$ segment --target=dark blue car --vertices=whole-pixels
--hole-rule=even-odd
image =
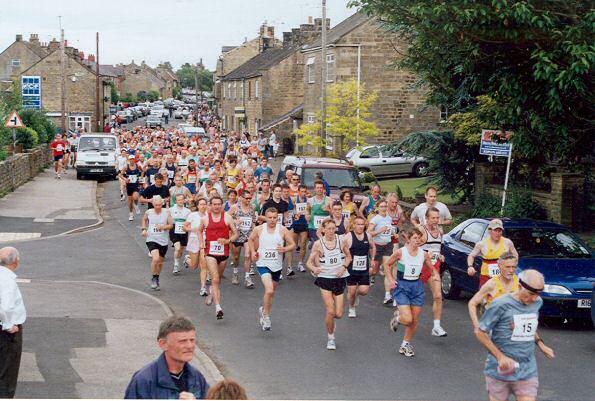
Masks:
[[[525,219],[505,219],[503,219],[504,236],[512,240],[519,253],[520,259],[517,273],[525,269],[533,268],[541,272],[545,278],[545,289],[542,295],[544,302],[541,312],[542,317],[558,317],[580,319],[591,319],[591,306],[595,280],[595,253],[585,243],[566,227],[550,222]],[[450,231],[443,239],[442,251],[445,258],[442,273],[443,283],[441,288],[445,298],[456,299],[462,290],[473,293],[479,290],[479,273],[472,277],[467,275],[467,258],[475,244],[489,235],[487,230],[489,219],[468,219]],[[481,258],[477,257],[475,262],[476,270],[480,272]]]

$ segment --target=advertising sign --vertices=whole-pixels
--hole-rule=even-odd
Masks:
[[[22,76],[21,83],[21,87],[23,103],[23,107],[27,109],[33,108],[31,109],[41,110],[42,106],[42,80],[40,76]]]
[[[497,130],[482,130],[482,135],[480,149],[480,155],[509,157],[511,152],[511,145],[509,141],[513,133],[509,131],[504,132]]]

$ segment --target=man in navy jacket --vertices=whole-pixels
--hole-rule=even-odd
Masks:
[[[161,323],[158,338],[159,346],[164,352],[154,361],[145,366],[134,374],[126,390],[125,399],[204,399],[209,387],[203,375],[189,363],[193,357],[196,344],[196,328],[190,320],[181,316],[172,316]]]

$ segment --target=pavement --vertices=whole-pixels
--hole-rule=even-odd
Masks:
[[[76,175],[73,169],[68,170],[68,174],[62,175],[62,179],[58,180],[54,178],[53,170],[47,169],[36,177],[0,199],[0,243],[58,235],[98,223],[101,218],[96,205],[97,182],[90,180],[76,180]]]

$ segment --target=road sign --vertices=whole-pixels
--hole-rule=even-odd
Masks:
[[[482,135],[480,147],[480,155],[509,157],[511,153],[511,145],[509,141],[513,133],[509,131],[504,132],[497,130],[482,130]]]
[[[8,128],[25,128],[25,126],[21,118],[15,109],[14,109],[8,118],[5,123],[5,127]]]
[[[41,76],[22,76],[21,81],[21,91],[22,97],[23,107],[27,109],[32,109],[41,110],[42,106],[42,80]]]

